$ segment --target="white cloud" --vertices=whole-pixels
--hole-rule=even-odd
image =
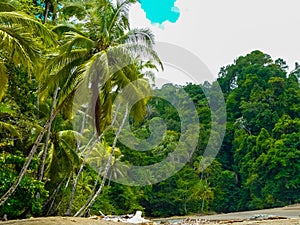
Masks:
[[[300,0],[288,0],[284,1],[274,0],[177,0],[175,6],[179,8],[181,14],[177,22],[173,24],[167,22],[163,24],[164,29],[160,29],[158,25],[153,25],[146,19],[145,14],[138,4],[132,7],[130,15],[130,22],[135,27],[150,27],[155,35],[157,40],[179,45],[196,54],[209,68],[216,77],[221,66],[225,66],[231,63],[239,56],[244,55],[252,51],[257,49],[269,54],[275,59],[280,57],[287,61],[292,70],[295,61],[300,61],[300,33],[298,28],[300,25],[300,15],[298,11],[300,7]]]

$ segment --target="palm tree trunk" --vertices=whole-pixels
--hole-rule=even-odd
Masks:
[[[80,133],[82,135],[84,131],[86,119],[86,115],[88,112],[88,108],[87,108],[84,113],[81,126]],[[77,142],[76,149],[76,154],[78,153],[82,143],[81,139],[80,138]]]
[[[84,158],[80,168],[75,179],[73,183],[71,195],[68,207],[66,211],[66,215],[71,215],[71,209],[74,197],[78,183],[81,172],[82,172],[86,162],[92,150],[97,143],[97,142],[101,140],[103,136],[106,132],[108,130],[113,126],[116,119],[117,113],[119,109],[119,105],[116,110],[116,112],[110,126],[105,129],[99,137],[95,140],[87,153]],[[93,195],[94,191],[94,189],[92,193]],[[98,177],[97,178],[98,180]]]
[[[56,117],[60,111],[61,109],[65,104],[65,103],[69,101],[74,94],[76,90],[75,88],[64,100],[57,108],[55,112],[51,115],[49,119],[44,126],[44,127],[38,136],[21,170],[17,178],[13,184],[3,196],[1,197],[0,202],[0,206],[2,206],[7,200],[15,191],[20,183],[27,170],[30,163],[39,145],[40,144],[45,133],[52,122]]]
[[[84,167],[87,159],[88,159],[89,156],[91,151],[95,145],[98,141],[98,139],[96,139],[90,148],[82,162],[79,170],[76,177],[75,175],[74,178],[74,182],[73,182],[71,195],[67,210],[66,211],[65,215],[71,215],[71,209],[73,202],[73,201],[77,187],[80,175],[83,170]]]
[[[99,167],[99,168],[96,180],[95,180],[93,189],[87,201],[86,200],[86,204],[90,202],[92,199],[95,193],[96,189],[99,179],[99,178],[101,175],[101,167]],[[76,213],[75,216],[77,216]]]
[[[99,168],[96,180],[95,180],[93,189],[91,193],[91,194],[86,202],[90,202],[92,198],[95,193],[99,179],[101,175],[101,167],[99,167]]]
[[[20,183],[27,170],[30,163],[44,135],[48,129],[48,128],[54,119],[57,115],[59,113],[60,109],[57,109],[51,116],[45,125],[43,129],[38,136],[22,168],[17,178],[13,184],[5,194],[1,197],[0,202],[0,206],[2,206],[7,200],[15,191]]]
[[[47,23],[49,13],[50,9],[50,0],[47,0],[45,3],[45,8],[44,19],[44,23]]]
[[[72,175],[73,177],[73,183],[71,195],[67,210],[66,211],[65,215],[71,215],[71,210],[72,204],[74,197],[78,181],[77,176],[76,178],[73,169],[68,179],[71,180]],[[80,134],[83,134],[84,128],[85,126],[86,116],[88,108],[87,108],[83,116],[80,132]],[[81,146],[81,140],[79,140],[77,142],[76,149],[76,153],[77,155]],[[90,139],[92,140],[94,137],[94,136]],[[90,141],[88,144],[89,145]]]
[[[84,149],[80,152],[79,157],[80,158],[84,155],[86,151],[90,146],[90,145],[96,136],[97,134],[96,131],[92,138],[91,137],[88,143],[87,143]]]
[[[44,153],[43,151],[42,163],[39,177],[39,181],[42,181],[44,174],[44,172],[46,160],[48,149],[50,136],[51,134],[51,128],[52,122],[51,122],[48,128],[46,139]],[[50,116],[51,118],[51,116],[54,112],[55,107],[57,99],[58,92],[60,88],[58,87],[57,87],[54,93],[53,97],[53,101],[51,109]]]
[[[73,171],[71,171],[69,176],[68,177],[67,181],[65,185],[65,190],[69,185],[69,183],[73,174]]]
[[[205,198],[203,196],[202,200],[201,211],[204,212]]]
[[[126,110],[121,124],[120,125],[115,137],[114,140],[111,153],[110,154],[108,161],[107,161],[103,176],[103,178],[101,184],[99,188],[95,194],[91,199],[91,200],[86,202],[86,204],[74,215],[77,216],[82,216],[94,203],[102,191],[103,189],[107,178],[108,172],[111,166],[111,162],[117,142],[118,139],[122,129],[125,123],[126,119],[128,115],[128,104],[126,104]]]
[[[55,189],[52,193],[51,195],[44,204],[43,206],[43,210],[45,210],[47,205],[51,202],[50,206],[47,211],[46,216],[49,215],[49,211],[50,212],[55,199],[55,197],[57,193],[60,189],[66,178],[65,176],[64,178]]]

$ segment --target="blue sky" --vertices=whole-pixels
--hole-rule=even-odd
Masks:
[[[153,23],[157,23],[161,24],[166,21],[169,21],[173,23],[177,21],[180,15],[180,13],[178,7],[174,6],[174,4],[176,0],[140,0],[141,8],[145,11],[146,15],[146,18],[150,20],[152,24]]]

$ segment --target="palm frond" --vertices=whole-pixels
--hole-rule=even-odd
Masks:
[[[106,51],[102,51],[95,54],[87,61],[85,65],[86,69],[85,73],[85,77],[91,77],[102,76],[102,81],[107,80],[109,73],[109,59]]]
[[[69,17],[75,16],[79,19],[83,19],[85,17],[86,13],[85,8],[83,4],[79,2],[70,2],[66,4],[65,4],[63,8],[62,9],[63,15]]]
[[[76,140],[75,137],[75,132],[69,130],[66,130],[54,133],[55,139],[51,142],[48,155],[47,163],[47,167],[45,172],[46,176],[50,178],[52,182],[56,182],[66,175],[69,175],[73,168],[79,164],[79,158],[75,151]]]
[[[79,34],[84,35],[75,25],[67,23],[68,24],[61,24],[56,26],[51,30],[55,33],[60,36],[61,36],[66,33],[69,32],[75,32]]]
[[[157,64],[163,71],[163,65],[156,51],[150,46],[138,43],[128,43],[124,44],[121,44],[115,47],[118,48],[123,48],[134,57],[144,61],[151,62],[151,64],[155,65]]]
[[[84,136],[80,133],[76,131],[72,130],[62,130],[64,131],[60,131],[59,130],[58,135],[60,139],[64,139],[66,142],[70,142],[75,139],[78,140],[85,141],[85,140]]]
[[[153,47],[155,41],[155,37],[153,33],[147,28],[136,28],[130,30],[125,34],[116,41],[118,41],[122,43],[132,43],[141,44],[145,45],[150,48],[154,48]]]
[[[12,136],[20,138],[21,136],[21,135],[17,127],[17,126],[4,122],[0,121],[0,133],[3,132],[7,133],[7,132]]]
[[[71,83],[68,80],[76,78],[74,72],[78,66],[84,62],[87,57],[88,51],[85,49],[81,49],[79,50],[73,50],[68,53],[64,52],[60,54],[49,59],[48,64],[41,77],[40,83],[42,83],[40,96],[42,101],[47,100],[47,96],[51,95],[58,86],[62,89],[67,83]]]
[[[61,166],[60,163],[58,153],[55,148],[53,143],[50,143],[49,152],[48,150],[47,159],[47,166],[45,170],[45,176],[49,178],[53,182],[57,182],[57,181],[60,177],[61,174],[59,174]]]
[[[129,10],[129,6],[136,1],[132,0],[117,0],[117,2],[116,6],[113,11],[113,15],[112,15],[110,20],[108,24],[108,28],[107,30],[110,34],[114,26],[118,26],[122,25],[122,28],[126,30],[127,29],[129,28],[128,18]]]
[[[44,45],[49,46],[54,46],[56,45],[56,41],[55,34],[44,25],[38,21],[30,17],[24,13],[20,12],[12,11],[14,12],[0,12],[0,23],[13,26],[11,25],[17,25],[23,28],[23,32],[24,31],[30,32],[35,35],[42,38]]]
[[[121,101],[128,103],[131,110],[130,115],[134,118],[135,122],[139,122],[143,121],[146,114],[146,105],[150,95],[151,97],[151,89],[149,84],[147,80],[143,79],[139,79],[135,81],[128,84],[122,92],[122,97]]]
[[[38,54],[39,52],[36,46],[32,43],[32,38],[29,33],[22,33],[22,29],[18,26],[14,26],[12,27],[0,25],[0,37],[2,40],[0,43],[0,48],[2,48],[8,54],[9,58],[11,58],[15,65],[19,65],[20,64],[31,71],[32,66],[32,60],[38,58]]]
[[[63,52],[60,54],[58,54],[53,57],[49,58],[47,67],[46,68],[46,73],[53,74],[55,74],[59,71],[66,65],[70,64],[71,63],[75,60],[82,58],[84,60],[85,60],[88,52],[86,49],[75,49],[70,52]]]
[[[116,23],[123,23],[124,27],[125,28],[129,28],[128,18],[129,16],[129,9],[131,5],[137,2],[136,0],[117,0],[116,3],[116,5],[114,9],[115,13],[114,20],[112,20],[112,22]],[[116,19],[117,17],[118,21]]]
[[[69,52],[74,49],[80,49],[84,48],[88,50],[91,50],[95,45],[94,41],[87,37],[83,35],[79,34],[75,32],[67,32],[65,36],[66,40],[70,40],[62,46],[62,50],[66,49],[64,50],[68,52]]]
[[[15,6],[8,2],[6,2],[2,1],[1,3],[0,1],[0,12],[7,12],[14,11],[16,10]]]
[[[64,107],[68,107],[70,111],[73,104],[74,96],[76,92],[82,81],[82,73],[73,72],[73,79],[69,79],[67,84],[63,87],[59,93],[58,99],[57,102],[56,110],[61,109],[63,109]]]

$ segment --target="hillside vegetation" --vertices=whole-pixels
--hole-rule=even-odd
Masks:
[[[260,51],[254,51],[244,56],[237,56],[232,64],[221,68],[218,79],[211,83],[178,85],[168,84],[153,90],[150,85],[154,72],[163,68],[159,57],[153,49],[154,37],[149,29],[131,29],[128,20],[128,9],[137,0],[120,0],[115,3],[104,0],[76,1],[34,0],[10,1],[0,1],[0,216],[6,215],[9,219],[42,216],[72,215],[81,216],[91,214],[126,214],[141,210],[149,217],[162,217],[212,212],[228,212],[276,207],[300,202],[300,68],[298,64],[289,71],[283,59],[273,59],[267,54]],[[112,180],[126,176],[130,167],[151,165],[161,161],[170,155],[178,145],[187,150],[194,141],[197,145],[189,161],[174,175],[157,183],[161,179],[144,171],[131,175],[148,184],[144,186],[130,186],[117,183]],[[130,122],[130,129],[134,136],[143,139],[152,138],[162,140],[149,151],[135,151],[118,138],[127,117]],[[174,105],[159,96],[170,96],[181,107],[188,103],[184,101],[186,93],[194,104],[199,122],[193,125],[199,133],[181,127],[183,121]],[[209,140],[216,143],[222,139],[222,135],[212,128],[226,118],[226,134],[216,157],[213,161],[202,157]],[[127,104],[121,105],[120,111],[114,100],[128,84],[134,91],[123,98],[129,99],[137,96],[141,99],[129,109]],[[222,103],[216,102],[224,96],[216,97],[219,85],[225,98],[227,115],[222,114]],[[163,134],[152,137],[151,130],[164,130],[158,116],[164,121],[166,130]],[[175,168],[180,159],[174,157],[173,162]],[[187,109],[183,116],[193,115]],[[87,96],[79,92],[83,86]],[[168,165],[163,172],[173,169]],[[151,91],[154,97],[148,98]],[[212,111],[210,102],[214,102]]]

